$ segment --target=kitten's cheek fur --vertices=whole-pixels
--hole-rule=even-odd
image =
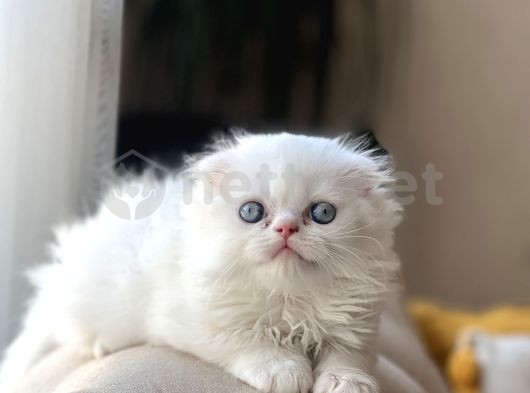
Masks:
[[[306,357],[278,348],[256,348],[251,351],[247,351],[237,354],[229,363],[226,368],[231,374],[262,392],[267,393],[309,393],[313,384],[313,376],[310,362]]]

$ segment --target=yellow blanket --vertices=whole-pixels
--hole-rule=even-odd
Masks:
[[[418,327],[426,345],[434,359],[445,372],[456,393],[480,393],[478,384],[480,371],[475,361],[472,347],[468,342],[467,337],[472,330],[479,330],[491,334],[530,333],[530,308],[518,307],[500,307],[487,312],[477,313],[447,309],[433,303],[422,301],[412,301],[409,306],[409,310]]]

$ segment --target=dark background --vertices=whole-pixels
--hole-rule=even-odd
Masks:
[[[168,166],[178,165],[183,152],[197,152],[213,133],[226,132],[230,126],[240,126],[255,131],[286,130],[308,133],[326,133],[324,126],[339,126],[342,131],[357,133],[370,126],[369,107],[376,63],[374,46],[375,24],[375,4],[371,1],[338,2],[334,1],[294,0],[288,2],[276,0],[158,0],[126,2],[124,21],[118,155],[133,149]]]

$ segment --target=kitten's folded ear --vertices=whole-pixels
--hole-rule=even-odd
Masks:
[[[193,179],[205,181],[210,184],[215,188],[219,187],[224,176],[229,172],[230,168],[226,155],[226,152],[217,152],[213,153],[191,156],[186,158],[188,169],[187,167],[186,174]]]
[[[377,139],[373,130],[369,129],[364,129],[355,131],[345,134],[338,138],[341,145],[350,147],[353,150],[357,152],[368,152],[370,156],[377,157],[386,157],[390,158],[388,151],[381,145]]]
[[[229,160],[230,156],[230,152],[238,143],[239,139],[245,135],[245,131],[239,128],[228,128],[218,131],[212,138],[212,143],[206,147],[206,152],[201,154],[186,157],[185,160],[187,168],[186,172],[194,179],[200,179],[207,182],[218,189],[223,178],[230,170]]]
[[[369,129],[343,135],[337,139],[340,146],[361,156],[366,159],[361,161],[354,160],[351,167],[348,169],[348,173],[358,178],[362,184],[361,194],[367,195],[373,190],[387,185],[393,182],[392,174],[394,169],[392,158],[386,149],[380,145],[373,131]]]
[[[380,144],[376,137],[372,129],[367,129],[352,135],[359,147],[365,151],[369,151],[372,156],[379,156],[386,157],[390,158],[388,151]]]
[[[364,129],[357,131],[353,131],[338,138],[338,141],[340,145],[350,150],[363,155],[369,157],[377,163],[380,170],[384,172],[393,172],[394,168],[392,157],[389,153],[379,142],[376,137],[374,132],[370,129]]]

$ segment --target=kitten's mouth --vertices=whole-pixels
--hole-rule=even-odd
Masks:
[[[272,258],[272,259],[276,259],[278,257],[287,257],[293,255],[293,256],[297,256],[299,259],[304,260],[299,253],[292,248],[286,243],[280,248],[276,251]]]

